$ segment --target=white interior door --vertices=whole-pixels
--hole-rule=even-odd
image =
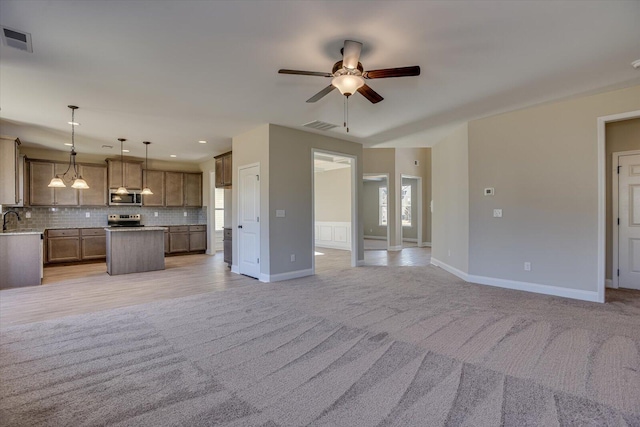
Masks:
[[[640,289],[640,155],[619,156],[619,231],[619,250],[618,260],[619,276],[618,281],[619,287],[636,289]]]
[[[238,248],[239,260],[238,265],[239,273],[259,279],[260,269],[260,192],[259,166],[251,166],[239,169],[239,188],[238,193],[239,197],[238,238]]]

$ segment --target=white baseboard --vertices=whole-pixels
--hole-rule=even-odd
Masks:
[[[606,279],[605,282],[605,287],[608,288],[614,288],[613,281],[612,279]]]
[[[377,240],[387,240],[387,237],[385,236],[374,236],[366,235],[365,234],[364,239]]]
[[[390,251],[398,251],[402,250],[402,245],[398,245],[396,246],[388,246],[387,250]]]
[[[283,273],[271,275],[261,274],[259,280],[263,282],[274,282],[288,280],[303,277],[310,276],[314,274],[313,269],[306,269],[304,270],[300,270]]]
[[[599,302],[598,291],[587,291],[548,285],[510,280],[475,275],[471,275],[431,257],[431,263],[447,271],[468,282],[485,285],[549,295],[594,302]]]
[[[430,247],[432,246],[431,242],[424,242],[419,246],[422,247]]]
[[[363,260],[357,260],[356,262],[356,266],[359,267],[363,266],[365,265],[365,261]]]
[[[240,274],[239,271],[239,269],[237,265],[233,265],[233,263],[231,267],[231,272],[233,273]]]
[[[316,240],[315,245],[315,247],[320,247],[325,248],[336,249],[340,250],[351,251],[351,249],[350,244],[345,246],[344,244],[322,242],[320,242]]]
[[[413,242],[413,243],[417,243],[417,238],[403,238],[402,241]]]

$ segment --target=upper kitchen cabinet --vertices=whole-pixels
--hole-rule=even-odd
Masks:
[[[187,206],[197,207],[202,206],[202,173],[184,173],[184,205]]]
[[[123,186],[129,189],[142,189],[142,161],[124,161],[124,183],[122,182],[123,176],[122,169],[123,161],[112,159],[107,159],[108,167],[108,180],[109,188],[116,188]]]
[[[232,152],[228,152],[226,153],[215,157],[215,184],[216,188],[230,188],[232,185]]]
[[[107,195],[107,167],[99,165],[79,165],[78,168],[79,175],[86,181],[90,188],[89,189],[79,190],[79,195],[80,205],[85,206],[106,206],[108,202]]]
[[[19,193],[19,164],[18,147],[20,143],[19,139],[15,138],[0,137],[0,205],[15,205],[19,203],[21,196]]]
[[[145,186],[149,188],[153,193],[152,195],[142,195],[142,202],[143,206],[155,207],[159,206],[160,207],[165,206],[165,172],[153,170],[143,170],[143,175]]]
[[[67,163],[59,163],[44,161],[29,161],[29,200],[31,206],[76,206],[79,204],[78,191],[69,185],[63,188],[52,188],[48,187],[50,180],[56,175],[61,175],[65,173],[69,166]]]
[[[183,173],[179,172],[165,172],[165,188],[166,194],[165,198],[166,206],[169,207],[175,206],[175,207],[184,205],[184,184]]]

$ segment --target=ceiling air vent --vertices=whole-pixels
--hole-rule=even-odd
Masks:
[[[337,125],[332,124],[325,122],[316,120],[311,122],[310,122],[303,125],[303,127],[307,127],[323,131],[325,131],[338,127]]]
[[[2,31],[1,36],[4,44],[11,47],[21,50],[29,52],[33,52],[31,38],[31,34],[17,30],[6,27],[2,27]]]

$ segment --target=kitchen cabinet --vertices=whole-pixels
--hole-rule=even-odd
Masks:
[[[165,187],[166,191],[165,200],[166,206],[169,207],[184,206],[184,186],[183,173],[179,172],[165,172]]]
[[[103,228],[80,229],[81,237],[81,260],[102,259],[106,259],[106,230]]]
[[[170,226],[169,229],[169,241],[170,253],[174,253],[189,252],[189,226]]]
[[[107,167],[99,165],[79,165],[78,168],[79,175],[86,181],[90,188],[82,190],[78,190],[79,196],[79,204],[82,206],[106,206],[108,202],[107,187]]]
[[[51,263],[60,262],[67,262],[80,261],[81,257],[80,244],[80,235],[78,229],[61,229],[57,230],[47,230],[47,240],[46,244],[47,252],[47,262]]]
[[[45,161],[29,161],[29,204],[32,206],[76,206],[79,204],[78,191],[70,186],[70,183],[64,183],[68,186],[60,188],[52,188],[48,187],[50,180],[56,175],[60,175],[64,174],[69,166],[68,163],[60,163]]]
[[[154,207],[160,207],[165,206],[165,172],[154,170],[145,170],[143,173],[143,179],[144,183],[153,193],[153,195],[142,195],[142,202],[143,206]]]
[[[192,252],[202,251],[206,251],[207,246],[206,225],[190,225],[189,228],[189,251]]]
[[[142,189],[142,161],[122,161],[114,159],[107,159],[108,169],[108,180],[109,188],[117,188],[121,186],[124,186],[129,189]],[[122,168],[124,164],[124,184],[123,181],[123,173]]]
[[[165,171],[165,206],[170,207],[177,207],[182,206],[197,207],[202,206],[202,173],[174,172]]]
[[[221,155],[214,157],[215,161],[215,188],[230,188],[232,185],[232,152],[228,152]]]
[[[26,232],[22,233],[0,233],[0,273],[0,289],[39,285],[41,284],[43,263],[42,256],[43,252],[42,245],[42,234],[38,232]]]
[[[15,138],[3,138],[0,138],[0,205],[14,205],[19,204],[21,196],[19,193],[20,189],[19,184],[20,180],[19,171],[19,154],[18,147],[20,143],[19,139]]]
[[[202,206],[202,173],[184,173],[184,206],[188,206],[195,207]]]
[[[224,228],[223,231],[224,258],[224,262],[228,264],[230,268],[232,264],[232,228]]]

